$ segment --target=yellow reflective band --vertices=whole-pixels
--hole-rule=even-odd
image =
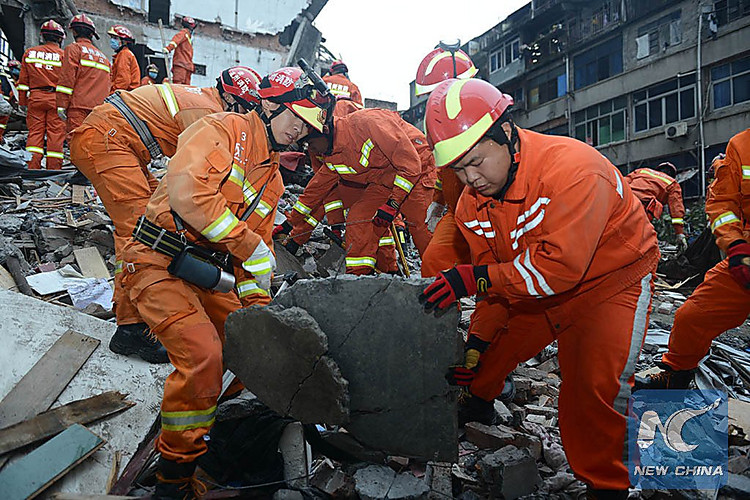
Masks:
[[[239,221],[235,215],[226,207],[224,213],[212,223],[201,231],[201,234],[214,243],[218,242],[226,236],[238,225]]]
[[[350,174],[355,174],[358,172],[354,168],[341,164],[334,165],[330,163],[326,163],[327,167],[331,170],[341,175]]]
[[[36,58],[26,58],[24,62],[26,63],[33,64],[41,64],[53,66],[58,67],[62,67],[62,62],[60,61],[54,61]]]
[[[70,95],[72,95],[74,89],[60,85],[59,85],[57,86],[56,87],[56,91],[62,93]]]
[[[158,84],[156,85],[164,101],[166,106],[172,117],[174,117],[179,111],[179,106],[176,98],[170,85],[166,84]]]
[[[346,257],[346,268],[357,267],[363,267],[361,266],[369,267],[375,269],[376,259],[371,257]]]
[[[492,125],[493,121],[491,116],[488,112],[473,125],[459,135],[446,139],[435,144],[433,150],[436,162],[436,167],[442,167],[450,164],[476,144]]]
[[[65,112],[66,110],[66,108],[60,107],[58,107],[57,110],[58,112],[62,111]]]
[[[311,208],[305,205],[305,204],[298,200],[293,206],[293,209],[298,212],[304,215],[308,215],[312,212]]]
[[[255,275],[262,275],[270,273],[272,270],[271,268],[270,257],[266,256],[258,259],[250,260],[245,261],[242,265],[243,268],[249,272]]]
[[[362,155],[360,159],[360,164],[366,168],[369,164],[369,156],[371,151],[374,146],[371,139],[367,139],[364,143],[361,149]]]
[[[435,187],[436,190],[442,191],[443,189],[443,184],[441,180],[439,178],[436,182]]]
[[[121,261],[116,261],[115,266],[114,273],[117,274],[121,273],[123,270],[123,261],[119,260]]]
[[[269,296],[269,293],[258,286],[256,280],[247,280],[239,283],[236,288],[238,293],[239,298],[243,298],[249,296],[257,295],[264,296]]]
[[[266,202],[260,199],[259,203],[254,212],[261,216],[263,219],[267,216],[272,212],[273,208],[271,205]]]
[[[643,173],[659,180],[663,182],[667,185],[671,185],[674,181],[673,179],[669,179],[655,173],[645,169],[641,171],[643,172]]]
[[[306,215],[305,217],[305,221],[314,228],[318,225],[319,221],[316,220],[316,219],[309,215]]]
[[[216,410],[216,406],[213,406],[207,410],[169,412],[161,411],[162,423],[162,429],[170,431],[182,431],[190,429],[205,427],[210,427],[214,422]]]
[[[390,237],[384,237],[380,238],[379,242],[379,246],[388,246],[395,245],[395,241],[393,237],[392,236]]]
[[[729,211],[723,213],[716,218],[712,224],[711,227],[712,232],[714,232],[720,227],[727,224],[735,222],[739,223],[740,220],[733,212]]]
[[[110,73],[110,67],[107,65],[99,63],[98,62],[86,59],[80,59],[80,65],[85,67],[89,67],[101,70]]]
[[[26,149],[26,151],[34,153],[42,154],[43,156],[44,152],[43,148],[34,146],[27,146]]]
[[[429,75],[432,71],[437,63],[441,60],[447,57],[451,57],[451,53],[448,51],[444,51],[434,56],[430,61],[425,71],[425,75]]]
[[[328,203],[324,204],[325,213],[328,213],[334,210],[339,209],[343,209],[343,202],[340,200],[336,200]]]
[[[30,88],[26,85],[20,84],[17,86],[17,90],[22,91],[28,91],[29,89]]]
[[[61,152],[47,151],[46,157],[53,158],[63,159],[64,157],[63,153]]]
[[[174,45],[172,46],[177,47],[177,43],[173,41],[169,41],[171,42],[167,45],[169,46],[170,45]]]
[[[445,102],[447,117],[451,120],[455,119],[462,109],[460,96],[461,88],[470,80],[461,80],[451,85],[448,91]]]
[[[254,199],[255,194],[257,193],[256,189],[252,186],[251,181],[245,180],[243,184],[243,195],[246,205],[250,205]]]
[[[6,129],[7,125],[5,124],[0,124],[0,129]]]
[[[244,180],[244,170],[237,165],[233,163],[229,178],[227,179],[231,182],[242,188]]]
[[[743,179],[750,179],[750,166],[746,165],[743,165],[742,167]]]
[[[672,224],[684,224],[684,222],[683,218],[672,218],[671,221]]]
[[[397,174],[394,180],[394,185],[404,190],[408,193],[413,189],[413,184],[404,178]]]

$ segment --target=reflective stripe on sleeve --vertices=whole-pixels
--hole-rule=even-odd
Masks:
[[[413,188],[413,184],[404,178],[397,174],[394,180],[394,185],[402,189],[408,193],[410,193]]]
[[[293,209],[298,212],[304,215],[308,215],[312,212],[311,208],[305,205],[305,204],[298,200],[293,206]]]
[[[0,129],[6,129],[7,125],[5,124],[1,124],[0,122]]]
[[[372,140],[368,138],[364,143],[361,149],[362,154],[360,160],[360,164],[366,168],[369,164],[369,156],[371,151],[374,146]]]
[[[737,222],[739,224],[740,220],[733,212],[729,211],[723,213],[716,218],[713,222],[711,226],[711,231],[714,232],[720,227],[727,224]]]
[[[249,296],[269,296],[269,293],[258,286],[256,280],[249,280],[240,282],[237,286],[237,291],[239,298],[243,298]]]
[[[231,182],[242,188],[244,181],[244,172],[242,168],[237,165],[233,163],[229,178],[227,179]]]
[[[340,164],[335,165],[330,163],[326,163],[329,170],[334,171],[340,175],[351,174],[356,174],[357,172],[355,169],[346,165]]]
[[[393,237],[391,236],[386,236],[388,237],[384,237],[380,238],[379,242],[379,246],[390,246],[395,245],[395,241]]]
[[[750,179],[750,165],[743,165],[742,168],[743,179]]]
[[[72,95],[74,89],[60,85],[56,85],[56,91],[62,93],[69,95]]]
[[[334,200],[324,205],[325,213],[328,213],[334,210],[339,209],[343,209],[343,202],[340,200]]]
[[[683,225],[684,223],[684,222],[683,218],[672,218],[671,221],[672,224],[678,224]]]
[[[29,89],[30,88],[26,85],[21,84],[17,85],[17,90],[22,91],[28,91]]]
[[[166,106],[172,117],[174,117],[179,111],[179,106],[176,98],[174,94],[173,90],[169,84],[158,84],[156,85],[164,101]]]
[[[214,243],[218,242],[225,237],[238,225],[239,221],[235,215],[226,207],[224,213],[212,223],[201,231],[201,234]]]

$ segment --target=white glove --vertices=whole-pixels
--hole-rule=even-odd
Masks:
[[[167,54],[171,51],[166,47],[165,47],[163,48],[162,49],[162,53]]]
[[[57,113],[61,120],[66,121],[67,121],[67,116],[66,109],[64,108],[57,108]]]
[[[444,213],[446,207],[439,203],[432,201],[427,209],[425,221],[430,232],[434,232],[438,222],[442,217]]]
[[[275,257],[269,248],[262,239],[252,254],[242,265],[243,269],[253,274],[260,288],[267,291],[270,289],[272,276],[272,272],[276,266]]]
[[[682,252],[686,251],[688,247],[688,243],[685,235],[683,234],[676,234],[678,250],[679,248],[680,252]]]

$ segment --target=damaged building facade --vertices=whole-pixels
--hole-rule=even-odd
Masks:
[[[328,0],[298,0],[279,2],[219,0],[215,2],[152,0],[0,0],[0,65],[4,66],[10,58],[20,59],[25,48],[39,43],[39,26],[51,17],[66,27],[71,17],[81,11],[91,17],[101,35],[112,25],[121,24],[130,29],[136,38],[135,53],[143,75],[147,65],[154,62],[160,69],[160,78],[166,75],[165,60],[160,49],[181,29],[180,20],[183,15],[193,17],[199,22],[193,38],[195,71],[191,84],[205,87],[214,85],[216,76],[227,67],[238,65],[250,66],[261,74],[267,74],[302,57],[309,61],[317,61],[322,35],[311,23]],[[107,56],[112,57],[113,53],[108,43],[96,43]],[[164,27],[164,42],[158,24],[160,18]],[[69,32],[65,45],[73,41]]]
[[[710,164],[714,155],[723,152],[730,137],[747,126],[750,111],[750,0],[611,0],[589,1],[563,0],[534,0],[462,47],[479,67],[479,76],[515,98],[515,119],[520,126],[545,133],[570,136],[591,144],[624,172],[670,160],[681,171]],[[407,120],[421,127],[427,96],[416,98],[412,81],[410,109],[403,114]],[[682,183],[685,198],[700,196],[706,190],[699,174]]]

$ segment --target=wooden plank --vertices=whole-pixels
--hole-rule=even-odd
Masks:
[[[88,247],[86,248],[74,250],[74,255],[84,277],[91,278],[110,278],[110,274],[97,248],[93,247]]]
[[[112,390],[99,395],[73,402],[45,412],[31,419],[0,430],[0,455],[57,434],[74,424],[86,424],[127,409],[136,404],[125,400],[126,395]]]
[[[85,205],[85,187],[82,185],[73,184],[72,189],[72,203],[78,205]]]
[[[12,276],[4,266],[0,265],[0,289],[16,291],[18,288]]]
[[[75,424],[46,443],[22,458],[6,466],[0,473],[0,498],[7,500],[21,500],[33,498],[91,455],[104,445],[105,441],[80,424]]]
[[[42,412],[47,411],[100,343],[99,340],[73,331],[67,330],[5,397],[0,403],[0,428],[4,428],[31,418]]]

